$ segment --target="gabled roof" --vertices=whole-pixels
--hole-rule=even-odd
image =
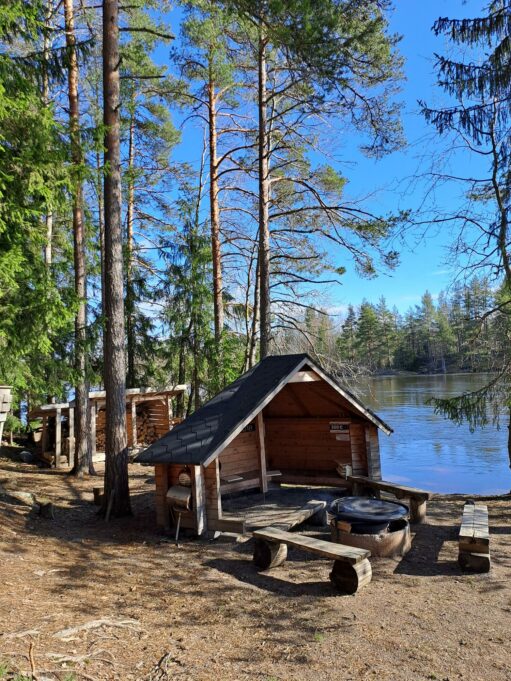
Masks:
[[[137,456],[135,460],[140,463],[162,464],[175,463],[194,465],[208,465],[229,443],[271,400],[290,379],[297,372],[306,365],[316,372],[350,403],[354,410],[389,435],[393,430],[348,391],[343,388],[306,354],[290,355],[268,356],[219,393],[202,407]]]

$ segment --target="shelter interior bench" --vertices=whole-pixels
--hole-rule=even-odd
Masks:
[[[422,523],[426,517],[427,511],[427,501],[432,498],[432,493],[424,490],[379,480],[374,480],[364,476],[348,476],[347,480],[351,484],[352,492],[355,496],[363,496],[365,491],[369,488],[373,490],[389,492],[399,499],[405,499],[409,501],[410,515],[410,521],[413,523]]]
[[[339,476],[335,470],[329,471],[281,469],[281,477],[276,481],[282,484],[316,486],[328,486],[345,488],[348,487],[347,481]]]
[[[461,525],[459,535],[459,555],[458,560],[462,569],[478,572],[488,572],[490,568],[489,534],[488,515],[488,506],[467,502],[464,507]]]
[[[259,487],[261,484],[261,470],[254,470],[252,471],[244,472],[237,474],[221,476],[220,478],[221,486],[221,493],[230,493]],[[267,482],[279,479],[282,474],[280,470],[267,470],[265,475]]]
[[[262,570],[270,569],[283,563],[287,557],[287,547],[291,546],[320,556],[335,560],[329,577],[335,587],[344,593],[353,594],[360,588],[371,581],[372,572],[369,560],[370,554],[369,550],[357,548],[322,540],[296,533],[292,533],[275,527],[267,527],[263,529],[254,531],[253,536],[255,540],[253,560],[255,564]]]

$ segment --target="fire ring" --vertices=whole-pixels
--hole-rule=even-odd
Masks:
[[[345,497],[332,501],[329,511],[332,541],[351,546],[369,549],[373,556],[381,556],[404,555],[411,547],[410,531],[408,521],[409,509],[405,504],[377,499],[361,497]]]

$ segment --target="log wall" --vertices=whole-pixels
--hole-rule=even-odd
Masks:
[[[381,464],[379,442],[379,433],[377,427],[368,423],[365,427],[366,448],[368,465],[368,476],[373,479],[378,480],[382,480],[381,468]]]
[[[251,432],[241,432],[222,452],[219,457],[220,465],[220,476],[222,477],[233,475],[246,473],[259,470],[260,466],[259,461],[257,433],[255,430]]]
[[[222,510],[220,488],[220,478],[219,461],[217,457],[209,466],[203,468],[204,478],[205,497],[206,517],[206,524],[211,520],[215,521],[222,518]]]
[[[269,469],[294,470],[329,472],[335,473],[336,466],[340,463],[351,464],[350,433],[330,432],[330,426],[331,418],[271,418],[265,419],[267,465]]]
[[[352,459],[353,475],[368,475],[368,469],[366,443],[365,432],[365,423],[351,423],[350,428],[351,451]]]
[[[155,469],[156,501],[156,515],[158,527],[167,530],[173,526],[174,522],[166,500],[166,493],[170,487],[179,484],[178,476],[184,467],[182,464],[156,464]],[[194,493],[194,510],[190,513],[183,513],[181,517],[181,527],[191,529],[197,529],[197,509],[196,496]],[[196,486],[195,475],[195,467],[189,465],[188,469],[192,478],[192,492]],[[198,498],[200,506],[202,504],[202,488]],[[197,481],[202,486],[202,481]]]

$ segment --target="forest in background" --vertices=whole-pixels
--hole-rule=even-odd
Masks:
[[[399,371],[434,373],[463,371],[472,372],[494,371],[506,361],[506,349],[501,342],[508,331],[509,320],[503,315],[485,315],[497,306],[502,297],[502,291],[495,291],[489,279],[475,277],[468,284],[458,283],[446,292],[441,292],[435,301],[429,292],[425,292],[420,303],[402,314],[395,307],[390,308],[383,296],[377,303],[365,301],[358,307],[350,306],[340,323],[326,311],[307,311],[300,334],[310,338],[315,351],[325,364],[331,364],[331,369],[352,367],[353,371],[374,374]],[[295,333],[293,339],[289,333],[280,338],[283,349],[291,351],[295,347],[307,347]]]

